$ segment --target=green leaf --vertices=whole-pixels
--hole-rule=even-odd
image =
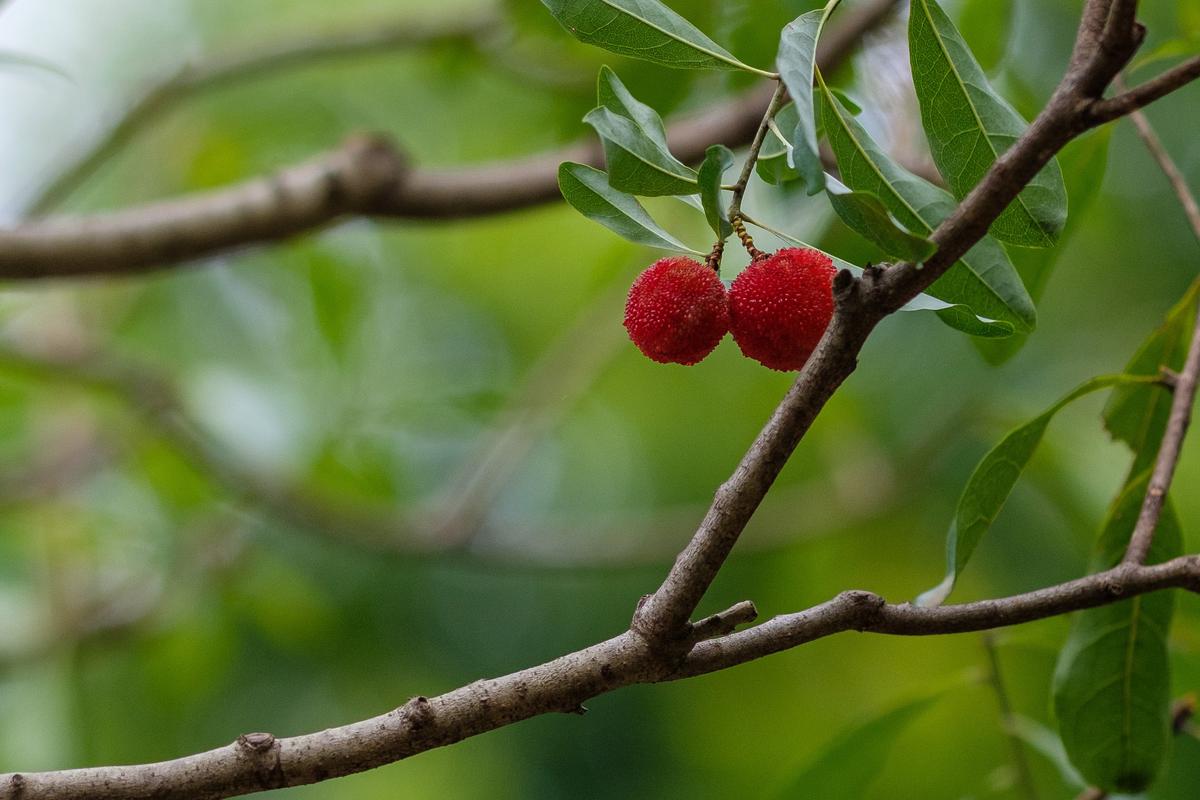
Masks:
[[[610,184],[620,190],[643,196],[690,194],[697,192],[696,173],[647,136],[633,120],[617,114],[605,107],[596,107],[582,120],[593,127],[602,140]]]
[[[1111,139],[1112,126],[1106,126],[1074,140],[1060,153],[1059,158],[1072,205],[1072,212],[1067,220],[1057,246],[1053,248],[1035,249],[1018,248],[1011,255],[1017,271],[1035,304],[1041,299],[1052,272],[1064,250],[1064,245],[1078,231],[1088,209],[1100,193],[1106,171],[1109,143]],[[1028,338],[1028,334],[1018,334],[1004,341],[974,341],[975,346],[990,364],[999,365],[1015,355],[1024,345]]]
[[[961,199],[982,179],[998,156],[1008,149],[1029,126],[1016,110],[992,89],[982,69],[950,19],[933,0],[912,0],[909,21],[909,41],[914,85],[921,109],[922,119],[935,163],[956,196]],[[991,232],[997,239],[1018,245],[1048,247],[1056,241],[1066,220],[1066,192],[1059,166],[1053,160],[1043,168],[991,226]]]
[[[951,592],[959,575],[984,535],[990,528],[1043,437],[1050,421],[1063,408],[1074,400],[1096,391],[1123,384],[1146,382],[1148,378],[1123,375],[1111,375],[1094,378],[1080,385],[1035,418],[1011,431],[983,457],[970,476],[960,498],[949,531],[946,548],[947,574],[941,583],[921,595],[916,602],[918,606],[939,606]]]
[[[910,231],[926,237],[957,205],[948,193],[902,168],[884,154],[866,132],[840,105],[818,74],[818,82],[824,101],[822,108],[826,136],[836,157],[843,181],[852,189],[876,195],[896,219]],[[928,294],[952,304],[968,306],[976,315],[1007,323],[1020,332],[1032,330],[1036,322],[1036,312],[1030,298],[1003,248],[991,237],[984,237],[949,270],[927,289]],[[951,325],[954,320],[942,318]]]
[[[1171,393],[1154,383],[1121,387],[1113,392],[1103,412],[1105,427],[1114,438],[1127,444],[1136,456],[1129,475],[1138,475],[1154,463],[1166,427],[1172,401]],[[1163,366],[1177,371],[1182,367],[1195,318],[1197,298],[1200,293],[1200,281],[1192,285],[1179,302],[1168,314],[1165,320],[1140,347],[1125,368],[1127,374],[1158,378]]]
[[[756,164],[756,172],[765,182],[775,185],[798,179],[800,174],[791,164],[790,152],[792,147],[783,131],[793,130],[798,123],[798,114],[794,103],[788,102],[776,113],[767,136],[761,148]]]
[[[1175,737],[1165,773],[1156,781],[1153,791],[1148,795],[1152,800],[1195,800],[1197,786],[1200,786],[1200,741],[1193,735],[1183,734]]]
[[[796,124],[791,128],[792,164],[803,181],[809,195],[814,195],[824,188],[825,174],[818,147],[816,129],[813,88],[817,44],[823,26],[839,0],[830,0],[822,10],[814,10],[801,15],[782,29],[777,61],[780,76],[788,91],[797,114]]]
[[[657,248],[700,255],[704,254],[685,246],[656,224],[635,198],[611,187],[604,172],[582,164],[565,162],[559,166],[558,181],[564,199],[574,208],[586,217],[603,225],[629,241]]]
[[[605,65],[601,67],[597,82],[597,93],[598,105],[634,122],[643,135],[663,151],[669,153],[665,126],[659,114],[651,107],[635,99],[612,69]]]
[[[1054,675],[1054,705],[1063,744],[1074,765],[1088,782],[1108,792],[1140,792],[1157,776],[1170,744],[1170,679],[1167,636],[1174,608],[1174,595],[1170,592],[1158,592],[1079,612],[1061,652]],[[1098,540],[1093,570],[1108,569],[1120,562],[1137,519],[1149,479],[1149,472],[1127,485],[1115,502]],[[1146,563],[1159,563],[1181,554],[1183,537],[1170,502],[1166,503]]]
[[[744,64],[671,9],[656,0],[541,0],[553,16],[577,39],[619,54],[678,68],[736,69],[766,76],[773,74]]]
[[[707,149],[705,158],[699,169],[698,176],[701,202],[707,222],[721,241],[727,238],[733,233],[722,198],[721,188],[724,172],[731,167],[734,161],[733,153],[726,146],[717,144]]]
[[[795,775],[778,795],[782,798],[861,798],[882,770],[893,746],[906,727],[937,700],[936,696],[916,699],[898,706],[843,732],[830,742],[817,757]]]
[[[936,250],[936,246],[926,238],[911,233],[895,220],[877,196],[868,192],[853,192],[831,176],[826,177],[827,194],[836,213],[851,228],[878,246],[886,255],[917,263],[925,262]]]

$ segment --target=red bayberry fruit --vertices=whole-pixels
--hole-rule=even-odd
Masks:
[[[829,257],[814,249],[788,248],[751,264],[734,281],[729,293],[730,330],[744,355],[774,370],[791,371],[800,369],[809,358],[830,322],[833,312],[832,280],[836,272]]]
[[[729,330],[727,293],[715,270],[689,258],[670,257],[661,259],[642,272],[631,286],[625,309],[624,324],[632,341],[647,357],[657,362],[690,365],[699,362],[711,352]]]

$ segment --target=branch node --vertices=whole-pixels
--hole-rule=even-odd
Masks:
[[[411,698],[400,709],[402,715],[414,731],[427,727],[434,721],[435,715],[432,705],[427,697],[419,695]]]
[[[333,195],[344,195],[346,203],[354,210],[368,213],[385,208],[387,195],[396,190],[410,170],[409,161],[390,139],[380,134],[353,134],[344,141],[341,150],[347,162],[343,168],[329,175],[329,192]]]
[[[12,800],[20,800],[24,792],[26,785],[26,780],[23,774],[19,773],[14,773],[9,780],[9,795]]]
[[[847,607],[851,614],[852,620],[851,627],[861,632],[881,608],[886,604],[886,600],[880,595],[864,590],[847,590],[838,595],[837,602]]]
[[[263,789],[280,788],[287,784],[280,757],[281,748],[278,740],[273,734],[265,732],[254,732],[240,735],[236,741],[236,745],[250,756],[254,763],[259,784]]]
[[[758,612],[753,602],[747,600],[738,603],[726,610],[710,616],[691,624],[690,633],[690,640],[694,643],[726,635],[733,632],[739,625],[751,622],[757,618]]]
[[[268,751],[275,746],[276,740],[273,734],[265,732],[254,732],[240,735],[236,742],[238,746],[255,754],[260,754]]]
[[[861,288],[860,281],[849,269],[840,269],[834,277],[833,282],[833,293],[836,305],[840,309],[845,309],[857,305],[861,295]],[[868,270],[877,268],[868,267]],[[868,274],[865,270],[864,277]]]

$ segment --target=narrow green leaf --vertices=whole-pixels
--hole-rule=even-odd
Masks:
[[[744,64],[671,9],[656,0],[541,0],[552,14],[575,38],[618,54],[651,61],[670,67],[683,68],[734,69],[770,76],[768,72]]]
[[[935,696],[921,698],[904,703],[841,733],[812,761],[795,775],[778,795],[782,798],[861,798],[881,771],[894,744],[907,726],[939,699]]]
[[[1138,792],[1146,789],[1158,774],[1170,745],[1170,678],[1167,637],[1174,607],[1173,592],[1156,592],[1078,613],[1060,655],[1054,677],[1054,705],[1063,744],[1072,762],[1088,782],[1108,792]],[[1109,569],[1120,561],[1138,516],[1149,478],[1149,472],[1127,485],[1115,502],[1098,539],[1093,570]],[[1168,501],[1159,522],[1147,563],[1159,563],[1179,555],[1183,545],[1178,519]]]
[[[599,71],[597,83],[597,94],[598,106],[603,107],[634,122],[644,136],[664,152],[669,153],[665,126],[659,114],[651,107],[637,100],[629,91],[611,68],[605,65]]]
[[[797,123],[791,128],[792,164],[803,181],[809,195],[814,195],[824,188],[825,172],[820,158],[816,130],[813,85],[817,44],[824,24],[839,1],[830,0],[823,9],[811,11],[801,15],[782,29],[777,61],[780,76],[788,91],[797,113]]]
[[[790,154],[792,146],[784,131],[793,130],[798,123],[798,114],[794,103],[789,102],[778,111],[773,119],[771,128],[761,148],[756,165],[756,172],[765,182],[775,185],[798,179],[800,173],[792,166]]]
[[[559,166],[558,177],[559,186],[565,200],[586,217],[603,225],[629,241],[657,248],[700,255],[704,254],[684,245],[656,224],[635,198],[611,187],[604,172],[582,164],[565,162]]]
[[[1040,301],[1054,268],[1065,249],[1064,245],[1077,233],[1087,210],[1100,193],[1106,171],[1109,143],[1111,139],[1112,126],[1105,126],[1073,141],[1058,155],[1073,211],[1068,218],[1056,247],[1039,249],[1017,248],[1010,254],[1016,269],[1034,302]],[[1000,365],[1013,356],[1024,346],[1029,334],[1017,334],[1003,341],[988,341],[976,340],[974,344],[989,364]]]
[[[1136,456],[1129,475],[1139,475],[1154,462],[1168,420],[1172,398],[1168,391],[1153,383],[1120,387],[1114,391],[1103,411],[1105,427],[1114,438],[1127,444]],[[1197,297],[1200,293],[1200,282],[1195,282],[1163,322],[1143,343],[1124,369],[1126,373],[1156,378],[1164,367],[1181,370],[1195,319]]]
[[[936,251],[936,246],[924,237],[912,234],[895,220],[877,196],[868,192],[853,192],[832,176],[826,176],[827,194],[836,213],[849,227],[877,245],[886,255],[917,263],[924,262]]]
[[[707,222],[721,241],[727,238],[733,233],[723,201],[721,189],[724,172],[732,166],[734,159],[733,153],[726,146],[717,144],[707,149],[705,158],[698,171],[701,202]]]
[[[655,142],[630,118],[619,115],[605,107],[597,107],[587,114],[583,121],[593,127],[602,140],[610,184],[620,190],[643,196],[690,194],[697,192],[696,173],[677,159],[664,147]]]
[[[910,8],[909,40],[913,79],[925,128],[935,163],[956,196],[961,199],[981,180],[998,156],[1008,149],[1029,126],[1016,110],[992,89],[983,71],[953,23],[934,0],[913,0]],[[1065,223],[1067,196],[1059,166],[1053,160],[1044,167],[991,226],[991,234],[1003,241],[1024,246],[1047,247],[1056,241]]]
[[[990,528],[1043,437],[1049,423],[1060,410],[1073,401],[1090,393],[1117,385],[1147,382],[1147,378],[1121,374],[1097,377],[1083,383],[1035,418],[1011,431],[983,457],[970,476],[960,498],[949,531],[946,548],[947,574],[941,583],[921,595],[915,603],[922,606],[936,606],[941,604],[951,592],[959,575],[983,537]]]
[[[843,181],[852,189],[876,195],[901,224],[914,233],[926,236],[955,208],[955,201],[948,193],[903,169],[884,154],[866,132],[838,103],[818,73],[818,82],[824,101],[822,107],[826,136],[836,157]],[[952,304],[968,306],[976,315],[1010,324],[1017,331],[1031,331],[1036,323],[1036,310],[1001,244],[985,236],[928,289],[926,293]],[[955,320],[942,317],[950,325]]]

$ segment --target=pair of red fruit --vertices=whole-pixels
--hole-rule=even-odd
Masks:
[[[809,358],[831,320],[834,308],[832,282],[835,270],[829,257],[814,249],[788,248],[752,262],[733,282],[728,293],[715,270],[688,257],[664,257],[642,272],[632,285],[625,309],[624,326],[640,351],[655,362],[691,365],[703,360],[730,331],[744,355],[776,371],[798,371]]]

